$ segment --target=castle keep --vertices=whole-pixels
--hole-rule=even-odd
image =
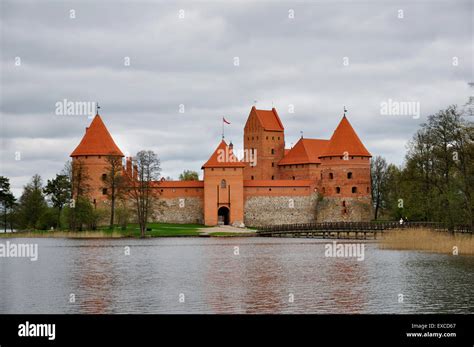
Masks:
[[[285,148],[284,127],[276,110],[259,110],[252,106],[244,130],[244,157],[239,159],[235,154],[232,143],[228,143],[223,139],[202,167],[204,173],[202,181],[173,181],[159,180],[154,186],[161,202],[151,216],[152,221],[176,223],[198,223],[207,225],[228,224],[240,226],[258,226],[274,224],[303,223],[335,221],[369,221],[371,217],[370,155],[344,114],[342,119],[329,140],[302,138],[291,148]],[[103,187],[103,176],[106,172],[107,164],[106,158],[111,155],[123,158],[123,154],[114,141],[99,115],[96,115],[80,143],[71,155],[73,161],[81,161],[88,171],[91,201],[97,206],[107,203],[107,191]],[[133,169],[132,158],[126,158],[124,169],[132,176]]]

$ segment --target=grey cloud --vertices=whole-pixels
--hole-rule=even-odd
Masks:
[[[101,114],[120,148],[131,155],[144,148],[156,150],[162,161],[163,175],[176,177],[184,169],[198,170],[220,141],[221,117],[226,116],[233,124],[226,127],[226,137],[238,147],[242,146],[243,126],[254,100],[259,108],[277,108],[285,126],[288,147],[297,141],[303,129],[305,137],[329,138],[340,120],[343,105],[349,108],[349,119],[372,154],[381,155],[398,164],[403,162],[406,143],[426,116],[448,105],[466,103],[469,93],[466,83],[472,80],[472,34],[471,25],[472,1],[398,2],[380,4],[375,1],[347,2],[310,1],[306,2],[175,2],[114,2],[110,1],[58,2],[2,1],[1,6],[1,174],[10,177],[17,193],[32,174],[39,172],[46,180],[58,172],[83,135],[90,120],[84,116],[58,116],[54,114],[54,104],[66,98],[71,101],[99,101],[102,106]],[[380,116],[380,103],[388,99],[421,102],[422,117],[418,120],[403,116]],[[14,160],[14,152],[19,149],[24,153],[21,164]],[[295,9],[295,20],[288,19],[288,9]],[[16,56],[22,57],[22,67],[13,65]],[[185,9],[185,19],[178,19],[178,9]],[[124,67],[124,57],[130,57],[132,66]],[[76,19],[69,19],[69,9],[76,10]],[[233,66],[233,57],[240,57],[240,67]],[[405,19],[397,19],[398,9],[403,9]],[[346,67],[342,65],[342,59],[347,56],[351,63]],[[459,66],[452,66],[452,57],[459,57]],[[179,104],[185,104],[185,114],[178,113]],[[295,114],[288,113],[289,104],[295,105]]]

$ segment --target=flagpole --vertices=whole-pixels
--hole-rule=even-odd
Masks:
[[[222,118],[222,139],[224,139],[224,121]]]

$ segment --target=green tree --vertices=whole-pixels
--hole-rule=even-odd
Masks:
[[[61,224],[60,222],[61,218],[61,214],[63,209],[66,204],[70,202],[71,196],[71,183],[67,174],[57,174],[55,178],[51,180],[48,180],[46,186],[43,191],[50,199],[52,206],[57,209],[57,227],[59,228]]]
[[[195,181],[199,180],[199,176],[197,172],[196,171],[188,170],[184,170],[179,176],[179,180],[182,181]]]
[[[3,218],[4,230],[5,234],[7,231],[8,219],[8,215],[10,212],[10,219],[11,217],[11,213],[15,204],[16,199],[10,190],[10,183],[8,178],[0,175],[0,204],[2,208],[3,214]]]
[[[42,179],[39,174],[35,174],[27,185],[24,186],[24,189],[19,201],[20,202],[19,211],[19,224],[21,228],[25,229],[32,229],[36,228],[37,223],[42,215],[46,210],[47,206],[43,193]]]

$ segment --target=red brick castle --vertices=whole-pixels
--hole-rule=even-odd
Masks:
[[[255,226],[274,224],[301,223],[332,221],[368,221],[371,217],[370,154],[362,143],[345,115],[329,140],[302,138],[290,149],[285,148],[284,127],[276,110],[259,110],[252,106],[244,130],[244,158],[237,159],[232,143],[228,144],[223,139],[202,168],[204,172],[204,181],[158,181],[155,186],[162,202],[152,215],[152,220],[173,223],[201,223],[207,225],[225,224]],[[98,207],[107,202],[107,192],[103,185],[103,176],[107,168],[106,156],[111,155],[123,158],[123,154],[114,141],[98,114],[96,115],[78,146],[71,154],[73,161],[81,161],[87,169],[90,178],[91,200]],[[127,157],[124,169],[133,176],[132,159]]]

